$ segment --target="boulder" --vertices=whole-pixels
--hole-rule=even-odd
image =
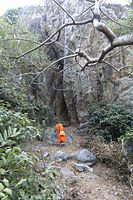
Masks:
[[[84,123],[81,123],[79,128],[81,129],[88,128],[88,122]]]
[[[38,163],[37,161],[33,167],[33,169],[37,172],[44,172],[42,171],[48,167],[48,164],[43,162],[44,161],[38,161]]]
[[[66,177],[71,177],[75,175],[73,171],[69,168],[68,167],[64,167],[60,169],[60,171],[64,178],[65,177],[68,178]]]
[[[80,135],[86,135],[89,129],[87,126],[86,128],[80,129],[79,134]]]
[[[42,156],[44,159],[49,156],[49,153],[47,151],[43,153]]]
[[[81,162],[85,162],[94,163],[96,159],[96,156],[87,149],[81,149],[81,150],[74,152],[71,156],[75,158],[77,160]]]
[[[125,151],[123,152],[125,156],[128,160],[129,162],[133,164],[133,142],[132,141],[127,144],[124,144],[124,149],[123,150]]]
[[[68,154],[62,151],[57,151],[54,156],[55,159],[59,161],[67,161],[71,156]]]
[[[75,169],[79,172],[88,171],[92,173],[93,173],[93,168],[89,167],[87,164],[81,163],[75,163],[73,167],[75,168],[73,169]]]
[[[59,144],[57,138],[57,133],[54,132],[54,129],[50,128],[46,130],[45,130],[42,136],[44,138],[46,138],[48,143],[51,144]],[[70,133],[65,130],[66,136],[66,142],[65,140],[64,145],[66,143],[70,143],[72,140],[72,136],[69,134]]]

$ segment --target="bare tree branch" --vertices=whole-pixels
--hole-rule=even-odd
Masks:
[[[114,41],[106,47],[104,49],[99,57],[98,62],[101,62],[105,56],[105,55],[111,51],[115,48],[117,47],[129,45],[133,45],[133,34],[127,34],[129,35],[124,35],[114,39]]]
[[[82,57],[86,59],[87,62],[88,60],[88,64],[98,62],[98,57],[96,58],[92,58],[87,55],[84,51],[81,51],[77,52],[79,57]]]
[[[83,69],[87,66],[92,66],[92,64],[96,65],[96,63],[98,63],[102,62],[106,55],[110,52],[117,47],[129,45],[133,45],[133,34],[124,35],[119,37],[116,37],[116,36],[112,31],[105,23],[101,22],[100,13],[99,0],[95,0],[95,5],[94,16],[92,20],[88,20],[79,22],[75,22],[68,12],[63,8],[59,4],[56,0],[53,0],[56,4],[62,8],[65,13],[67,13],[72,20],[73,22],[62,25],[59,29],[52,34],[41,43],[35,47],[22,54],[15,58],[17,59],[22,57],[36,50],[42,46],[47,44],[47,45],[52,43],[55,42],[57,43],[57,40],[51,41],[52,38],[58,34],[58,35],[57,39],[60,35],[61,30],[68,26],[83,25],[90,23],[93,23],[94,28],[101,32],[108,38],[109,42],[109,43],[103,50],[98,57],[91,57],[88,55],[83,51],[77,51],[75,54],[74,51],[69,49],[73,54],[73,55],[63,57],[54,62],[47,67],[44,71],[46,70],[59,61],[67,58],[79,56],[79,57],[83,57],[87,62]],[[43,73],[43,69],[42,71],[38,74],[42,73]],[[40,75],[37,75],[37,76],[38,77]],[[59,45],[62,46],[64,45]],[[94,2],[93,0],[92,2]],[[105,60],[104,61],[105,63]]]
[[[111,29],[104,23],[100,22],[101,18],[100,17],[100,9],[99,0],[95,0],[95,7],[93,20],[93,24],[96,29],[104,34],[108,39],[111,43],[112,43],[116,36],[115,35]]]
[[[131,34],[124,35],[116,38],[115,39],[112,44],[114,47],[123,46],[129,45],[133,45],[133,33]]]
[[[62,26],[50,36],[44,41],[39,45],[23,53],[17,57],[13,57],[14,59],[18,59],[34,51],[38,49],[44,45],[57,34],[59,34],[57,33],[66,27],[69,26],[73,26],[84,25],[90,23],[92,23],[92,20],[87,20],[85,21],[77,22],[73,23],[69,23],[65,24]]]
[[[94,27],[99,31],[103,33],[104,33],[104,34],[108,39],[110,42],[114,42],[112,41],[117,37],[115,35],[110,28],[106,26],[107,25],[101,22],[100,23],[96,16],[94,16],[93,23]]]
[[[112,18],[104,13],[100,7],[101,14],[102,12],[103,14],[104,15],[109,19],[115,23],[119,25],[127,28],[132,28],[125,25],[121,24],[117,21]]]
[[[124,35],[114,39],[114,41],[106,47],[104,48],[99,57],[93,58],[89,57],[84,51],[77,52],[79,57],[81,57],[85,58],[85,59],[88,63],[89,64],[99,62],[99,63],[102,62],[106,54],[107,54],[117,47],[129,45],[133,45],[133,34],[128,34],[130,35]]]
[[[68,47],[65,46],[58,42],[59,41],[53,40],[55,41],[52,40],[51,42],[47,42],[46,45],[48,45],[54,43],[62,47],[63,47],[63,50],[65,48],[66,49],[72,53],[75,53],[75,51],[74,51]],[[45,38],[49,38],[47,37],[45,36]],[[40,42],[40,44],[41,44],[41,43]]]
[[[5,41],[16,40],[21,41],[34,43],[39,45],[42,43],[35,41],[31,40],[22,38],[9,38],[5,39],[0,39],[0,41]],[[64,48],[68,50],[72,53],[75,53],[73,50],[63,45],[55,40],[50,42],[45,43],[45,45],[49,45],[53,43],[55,43]],[[47,38],[49,37],[44,36]]]
[[[62,70],[55,74],[57,75],[65,71],[70,68],[71,68],[75,65],[79,63],[77,62],[74,63]]]
[[[65,13],[70,17],[73,22],[74,24],[75,22],[75,21],[71,15],[59,4],[56,0],[53,0]]]
[[[93,7],[95,4],[92,4],[92,5],[83,11],[80,15],[82,15]]]
[[[108,65],[112,68],[119,73],[119,70],[118,70],[110,63],[104,60],[102,62]]]
[[[121,49],[119,51],[114,53],[110,55],[105,57],[104,59],[107,59],[113,57],[118,54],[123,50]],[[123,48],[124,51],[125,49],[129,47],[127,46]]]
[[[61,58],[60,58],[57,60],[53,62],[41,71],[35,76],[37,77],[34,77],[34,78],[30,84],[32,84],[36,78],[40,77],[39,76],[50,68],[57,63],[62,60],[75,57],[76,55],[77,57],[77,54],[73,54],[71,55],[65,56]]]
[[[92,3],[95,3],[95,0],[85,0],[90,2]]]
[[[67,47],[56,41],[55,42],[56,44],[68,50],[72,53],[74,53],[76,52],[71,49]]]

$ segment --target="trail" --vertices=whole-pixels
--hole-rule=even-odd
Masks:
[[[113,176],[113,169],[108,168],[104,166],[97,162],[96,163],[93,167],[94,171],[93,173],[89,172],[77,172],[73,167],[73,165],[76,161],[72,159],[66,160],[68,161],[57,162],[54,160],[52,156],[49,156],[44,159],[42,159],[42,154],[47,151],[50,155],[54,155],[56,152],[60,150],[67,153],[72,153],[82,148],[80,143],[84,142],[85,138],[86,137],[80,136],[76,136],[73,132],[73,128],[68,126],[67,131],[72,135],[73,139],[73,141],[62,146],[56,145],[52,145],[48,144],[45,140],[43,141],[37,141],[33,143],[28,142],[26,146],[26,150],[33,153],[39,157],[40,159],[36,166],[36,170],[40,170],[44,164],[44,162],[48,164],[49,165],[53,166],[59,171],[67,169],[71,169],[69,170],[74,174],[67,174],[59,172],[56,178],[56,182],[59,187],[61,192],[60,193],[58,199],[61,200],[133,200],[133,191],[126,186],[122,185],[122,183],[118,182],[117,181]]]

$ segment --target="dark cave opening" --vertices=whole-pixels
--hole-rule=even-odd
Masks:
[[[68,110],[65,100],[64,96],[63,83],[63,74],[64,64],[63,62],[59,62],[58,64],[57,73],[55,84],[56,95],[55,104],[56,111],[55,114],[56,112],[56,117],[58,121],[63,122],[69,122],[70,120],[70,118],[68,114]]]
[[[66,103],[64,99],[64,96],[62,91],[58,91],[56,96],[55,107],[56,111],[55,112],[57,120],[61,122],[69,122],[70,119],[69,118],[68,111]]]

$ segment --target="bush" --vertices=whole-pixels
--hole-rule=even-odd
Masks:
[[[131,127],[132,124],[131,123],[133,119],[133,116],[122,106],[118,104],[114,103],[110,104],[105,102],[106,103],[101,103],[95,104],[90,107],[88,112],[89,120],[88,122],[89,128],[94,130],[95,128],[95,133],[101,136],[107,141],[113,140],[116,141],[120,136],[124,134],[129,127]]]
[[[121,150],[121,143],[112,142],[108,144],[104,142],[104,140],[98,136],[91,134],[88,138],[85,144],[83,144],[83,147],[88,148],[96,155],[98,161],[109,168],[111,168],[112,173],[109,176],[116,178],[117,180],[127,184],[128,185],[130,185],[130,181],[131,173],[128,166],[128,163],[124,156],[122,151]]]
[[[55,116],[54,111],[53,113],[51,108],[51,110],[46,106],[44,106],[40,104],[37,102],[34,102],[30,103],[26,103],[28,104],[24,103],[25,104],[21,105],[21,107],[18,107],[17,110],[21,111],[23,113],[27,113],[29,118],[33,120],[34,120],[41,125],[45,120],[46,125],[50,125],[54,122],[55,118]]]
[[[0,148],[0,181],[1,179],[0,188],[0,199],[5,200],[5,199],[10,200],[21,199],[30,200],[34,199],[35,200],[39,200],[46,199],[51,200],[53,199],[56,192],[56,188],[54,184],[55,174],[55,170],[52,168],[48,168],[48,169],[44,171],[44,176],[40,176],[40,174],[35,173],[32,169],[33,161],[35,161],[35,159],[19,148],[17,147],[9,147],[5,148]]]
[[[10,110],[2,103],[1,102],[0,109],[0,146],[9,145],[14,144],[14,142],[24,139],[28,137],[36,136],[38,133],[38,129],[37,129],[32,125],[32,121],[27,117],[27,114],[23,114],[20,112],[16,112],[12,110]]]
[[[123,138],[123,142],[127,145],[131,144],[132,143],[133,145],[133,128],[130,129],[129,128],[121,138],[122,140]]]
[[[55,175],[55,170],[51,167],[44,170],[42,176],[34,171],[33,167],[37,159],[34,155],[30,155],[26,152],[21,150],[21,148],[13,145],[17,145],[17,142],[21,143],[23,139],[29,138],[33,136],[33,133],[37,133],[38,130],[32,126],[32,122],[28,119],[27,115],[22,113],[13,111],[14,110],[9,110],[9,106],[1,102],[0,109],[0,200],[13,200],[18,199],[33,200],[40,200],[44,199],[49,200],[53,200],[56,193],[56,187],[54,183]]]

